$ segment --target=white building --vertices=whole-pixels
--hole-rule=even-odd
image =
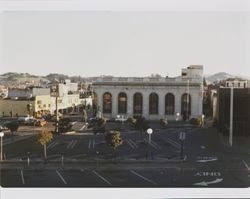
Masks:
[[[37,96],[42,95],[50,95],[50,89],[48,88],[32,87],[29,87],[21,89],[19,88],[14,88],[8,89],[8,97],[12,99],[15,99],[21,97],[21,98],[25,97],[28,98]]]
[[[143,78],[133,77],[103,77],[97,78],[93,81],[92,85],[97,102],[98,109],[102,112],[104,117],[110,118],[114,118],[118,115],[123,115],[126,117],[132,117],[139,114],[149,120],[158,120],[165,116],[170,120],[175,120],[178,113],[183,117],[183,119],[195,117],[200,117],[202,113],[203,95],[202,97],[203,85],[203,66],[199,65],[192,65],[182,70],[182,74],[180,77],[172,78],[167,77],[165,78],[153,78],[147,77]]]
[[[234,88],[247,88],[248,86],[248,81],[246,80],[244,80],[240,78],[230,78],[226,80],[226,82],[225,87],[229,88],[233,87]]]

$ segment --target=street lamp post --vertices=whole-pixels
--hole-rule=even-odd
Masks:
[[[147,132],[149,136],[149,144],[151,144],[151,135],[153,132],[154,131],[150,128],[146,130],[148,131]]]
[[[2,162],[3,158],[3,139],[4,133],[2,132],[0,132],[1,142],[1,150],[0,159]]]
[[[189,102],[190,104],[189,99],[189,91],[190,93],[189,88],[189,80],[187,80],[187,120],[189,120]]]
[[[183,161],[183,147],[184,141],[186,138],[186,133],[184,132],[180,132],[179,136],[180,142],[181,140],[181,146],[180,157]]]
[[[180,113],[178,113],[180,112],[176,113],[176,121],[180,121],[179,120]]]
[[[234,89],[235,88],[231,87],[230,98],[230,121],[229,136],[229,143],[232,148],[233,142],[233,103],[234,93]]]
[[[30,158],[29,155],[30,157],[30,152],[27,152],[27,163],[29,168],[30,164]]]
[[[65,166],[64,165],[64,160],[63,151],[61,154],[61,167]]]

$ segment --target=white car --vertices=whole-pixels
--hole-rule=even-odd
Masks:
[[[114,120],[120,122],[124,122],[128,119],[125,117],[124,116],[124,115],[117,115],[116,119]]]

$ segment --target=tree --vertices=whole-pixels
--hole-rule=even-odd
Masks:
[[[43,146],[44,148],[44,156],[46,159],[47,155],[46,149],[47,143],[49,143],[53,138],[53,134],[49,131],[47,129],[38,134],[37,138],[37,142]]]
[[[131,125],[134,129],[139,130],[141,139],[142,139],[142,132],[148,129],[149,128],[149,124],[147,122],[144,117],[139,116],[135,116],[134,119],[131,120]]]
[[[13,136],[13,133],[17,131],[19,127],[19,126],[18,122],[8,122],[10,123],[6,123],[5,125],[6,129],[7,127],[11,132]]]
[[[93,130],[94,134],[99,133],[97,132],[101,133],[105,133],[105,129],[106,119],[104,118],[98,118],[94,120],[93,123]]]
[[[122,137],[121,139],[120,131],[112,131],[108,132],[105,136],[106,144],[111,147],[114,151],[114,156],[116,160],[116,148],[122,144],[123,142]]]
[[[160,123],[162,127],[166,128],[166,127],[168,123],[167,118],[165,117],[160,119]]]

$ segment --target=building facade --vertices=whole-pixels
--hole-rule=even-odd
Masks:
[[[240,78],[230,78],[226,80],[225,87],[228,88],[232,88],[230,87],[235,88],[248,88],[248,81],[246,80],[244,80]]]
[[[144,78],[132,77],[104,77],[96,78],[92,83],[97,109],[102,112],[103,116],[109,118],[115,118],[119,115],[124,115],[125,117],[142,116],[149,120],[158,120],[166,116],[170,120],[175,120],[178,114],[181,116],[177,119],[189,119],[193,117],[200,117],[202,113],[203,95],[202,97],[203,87],[203,66],[199,65],[192,65],[182,70],[182,74],[180,77],[172,78],[167,77],[153,78],[148,77]]]
[[[241,89],[234,89],[233,94],[233,135],[236,136],[250,136],[250,88],[243,88]],[[218,94],[218,125],[220,132],[227,136],[229,135],[230,119],[230,109],[231,89],[229,88],[220,88]]]

